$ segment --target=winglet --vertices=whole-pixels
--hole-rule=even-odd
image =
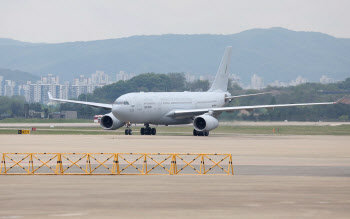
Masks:
[[[53,100],[53,97],[49,91],[48,94],[49,100]]]

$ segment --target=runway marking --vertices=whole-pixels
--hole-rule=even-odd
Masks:
[[[332,202],[323,201],[318,202],[316,203],[323,204],[330,204]]]
[[[250,207],[259,207],[262,205],[255,203],[251,203],[249,204],[245,204],[241,206]]]
[[[291,201],[283,201],[279,203],[283,204],[295,204],[297,202]]]
[[[57,214],[49,215],[47,216],[62,217],[67,217],[78,216],[82,216],[87,214],[85,213],[69,213],[65,214]]]
[[[23,216],[4,216],[0,217],[5,219],[6,217],[6,219],[11,218],[23,218]]]

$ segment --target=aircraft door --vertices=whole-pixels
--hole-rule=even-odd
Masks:
[[[135,98],[135,102],[136,110],[138,111],[142,111],[143,107],[144,103],[143,105],[143,100],[140,98]]]

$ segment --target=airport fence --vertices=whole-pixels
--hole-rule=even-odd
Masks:
[[[219,175],[233,175],[232,154],[219,154],[173,153],[1,153],[2,157],[0,175],[208,175],[212,174]]]

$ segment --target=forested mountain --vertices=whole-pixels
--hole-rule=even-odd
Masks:
[[[0,38],[0,46],[18,46],[31,45],[31,43],[19,41],[11,39],[5,38]]]
[[[270,29],[254,29],[231,35],[210,35],[206,34],[190,35],[171,35],[135,36],[125,38],[95,41],[48,44],[30,44],[17,41],[5,40],[0,40],[0,67],[32,72],[38,75],[52,73],[59,75],[64,80],[69,80],[81,74],[90,74],[98,70],[102,70],[109,74],[113,74],[121,70],[137,73],[154,72],[187,72],[195,74],[215,74],[225,47],[229,45],[233,46],[231,72],[240,76],[246,84],[253,74],[257,74],[265,79],[266,83],[276,80],[287,81],[295,79],[299,74],[311,81],[318,81],[323,74],[338,80],[343,80],[350,76],[350,39],[342,39],[315,32],[298,32],[280,28],[272,28]]]
[[[36,75],[34,75],[30,73],[24,72],[17,70],[13,70],[0,68],[0,76],[4,76],[4,80],[10,80],[18,82],[23,82],[30,81],[34,83],[38,80],[40,79],[40,77]]]

